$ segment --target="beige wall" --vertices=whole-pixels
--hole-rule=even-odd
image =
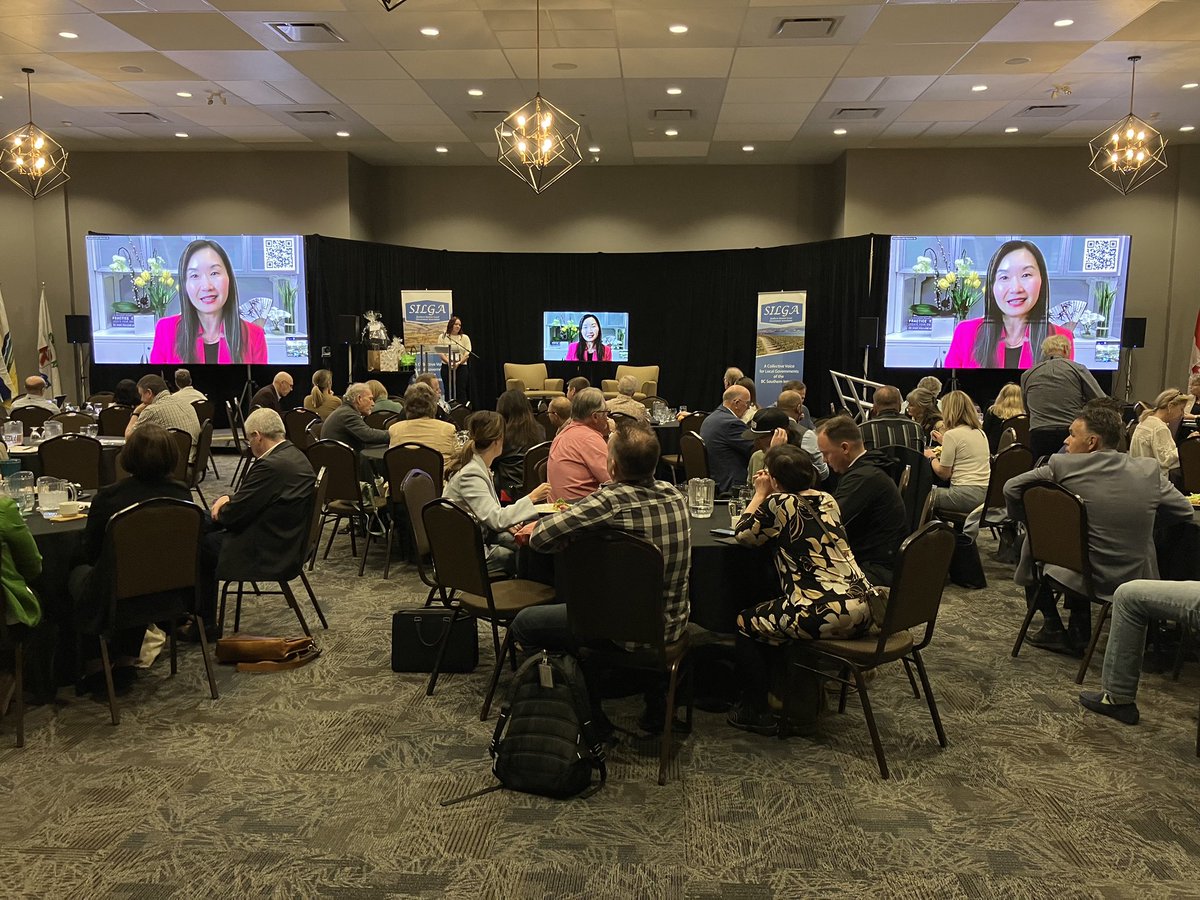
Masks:
[[[832,235],[833,207],[829,167],[721,166],[669,166],[633,167],[581,166],[539,195],[500,167],[423,168],[378,168],[377,240],[387,243],[441,249],[489,251],[618,252],[693,250],[774,246],[826,239]]]
[[[1126,315],[1147,317],[1147,348],[1134,353],[1134,396],[1151,398],[1165,384],[1184,385],[1192,325],[1200,295],[1192,288],[1199,273],[1195,247],[1200,246],[1200,212],[1197,208],[1200,177],[1200,148],[1192,146],[1170,154],[1168,170],[1128,196],[1121,195],[1088,170],[1085,148],[1024,151],[1018,154],[1001,150],[941,151],[849,151],[846,163],[846,195],[843,235],[853,235],[871,231],[886,234],[960,233],[964,234],[1117,232],[1132,234]]]

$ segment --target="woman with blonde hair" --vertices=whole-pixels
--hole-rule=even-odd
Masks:
[[[522,524],[538,517],[533,505],[549,499],[551,489],[548,483],[541,484],[525,497],[506,507],[500,505],[490,467],[504,450],[505,420],[498,412],[480,411],[471,415],[466,424],[469,438],[450,467],[450,478],[443,491],[443,496],[463,506],[483,529],[489,572],[513,574],[516,569],[516,545],[514,535]]]
[[[317,414],[323,422],[327,419],[329,415],[341,405],[341,399],[332,391],[332,374],[330,370],[324,369],[318,369],[312,376],[313,391],[303,399],[303,408]]]
[[[942,445],[940,458],[932,448],[925,451],[935,475],[950,482],[950,487],[934,487],[933,509],[940,511],[969,513],[984,502],[990,475],[990,453],[977,411],[971,398],[962,391],[955,390],[944,396],[941,405],[945,431],[940,435]]]
[[[1183,417],[1185,407],[1191,399],[1191,395],[1169,387],[1157,396],[1152,408],[1143,412],[1130,440],[1129,454],[1133,457],[1156,458],[1163,476],[1172,476],[1172,470],[1179,469],[1179,455],[1174,439],[1174,433]]]
[[[1018,383],[1008,383],[1001,388],[992,406],[987,409],[983,418],[982,428],[988,440],[990,451],[994,454],[998,448],[999,441],[1005,427],[1004,423],[1014,417],[1025,414],[1021,389]]]

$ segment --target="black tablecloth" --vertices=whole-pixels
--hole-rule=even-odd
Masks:
[[[711,529],[731,527],[726,504],[717,502],[712,518],[691,520],[692,558],[690,576],[691,621],[712,631],[730,634],[736,630],[736,616],[742,610],[779,595],[780,587],[770,551],[766,548],[747,548],[736,543],[734,539],[711,535]]]
[[[71,560],[82,538],[87,519],[78,519],[60,523],[48,521],[36,512],[25,519],[42,556],[42,573],[31,585],[41,601],[43,616],[41,623],[31,631],[26,640],[26,688],[40,704],[51,701],[60,685],[73,683],[77,676],[78,651],[76,634],[72,622],[72,602],[66,587]]]
[[[1160,577],[1165,580],[1192,581],[1200,581],[1200,510],[1195,510],[1192,522],[1179,524],[1158,530],[1155,535],[1155,541]]]

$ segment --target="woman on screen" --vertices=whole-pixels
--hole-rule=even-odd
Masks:
[[[612,361],[612,347],[602,344],[602,335],[600,322],[597,316],[589,313],[582,317],[579,324],[579,340],[571,343],[564,359],[568,361]]]
[[[1003,244],[992,257],[988,268],[984,312],[982,318],[964,320],[956,327],[944,364],[944,368],[1030,368],[1034,362],[1033,350],[1050,334],[1061,334],[1072,344],[1067,357],[1073,360],[1073,333],[1049,322],[1050,290],[1046,265],[1040,249],[1034,243],[1014,239]]]
[[[150,358],[152,364],[201,363],[206,364],[267,364],[267,347],[263,328],[241,319],[239,314],[236,281],[228,256],[219,244],[208,240],[198,240],[190,243],[181,256],[179,268],[179,283],[183,288],[180,315],[165,317],[157,323]]]

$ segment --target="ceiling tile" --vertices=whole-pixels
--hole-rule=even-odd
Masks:
[[[556,33],[559,46],[565,48],[614,48],[618,45],[615,31],[597,30],[561,30]]]
[[[615,49],[543,49],[540,56],[541,71],[544,78],[551,73],[554,78],[620,78],[622,73],[621,59]],[[518,78],[536,79],[538,55],[532,50],[504,50],[505,55]],[[559,66],[574,66],[568,70],[557,68]]]
[[[435,52],[492,49],[499,45],[483,14],[478,11],[432,11],[422,8],[406,15],[380,15],[375,13],[363,16],[363,21],[369,22],[373,36],[386,50],[417,50]],[[420,28],[435,25],[441,33],[432,38],[421,33]],[[533,17],[531,9],[529,16],[530,25]]]
[[[1111,39],[1117,41],[1163,41],[1200,40],[1200,13],[1194,0],[1162,0],[1124,28],[1112,35]]]
[[[125,107],[141,109],[150,105],[147,100],[118,86],[101,82],[45,83],[40,84],[35,82],[31,88],[36,97],[43,97],[68,106],[89,107]]]
[[[912,103],[897,117],[903,121],[946,122],[974,122],[992,115],[1004,106],[1004,102],[1000,100],[992,101],[917,101]]]
[[[649,142],[634,141],[632,145],[633,155],[638,158],[691,157],[704,157],[708,154],[709,142],[703,141],[681,142],[665,142],[661,141]]]
[[[115,82],[134,81],[191,81],[202,80],[191,69],[159,53],[151,52],[133,53],[119,52],[115,53],[74,53],[60,55],[63,61],[101,78]],[[126,71],[134,68],[141,71]]]
[[[181,65],[210,80],[294,79],[302,77],[300,73],[276,54],[269,51],[228,51],[169,51],[164,54]]]
[[[1009,74],[1048,73],[1054,72],[1089,49],[1091,44],[1083,42],[1070,42],[1016,43],[997,42],[978,44],[962,57],[949,71],[964,74]],[[1031,62],[1018,65],[1008,65],[1006,60],[1028,58]]]
[[[284,103],[307,104],[323,104],[338,103],[337,99],[304,78],[299,80],[259,81],[221,81],[219,87],[256,106],[264,106]]]
[[[798,125],[804,122],[815,106],[811,103],[726,103],[721,106],[718,118],[718,124],[759,123],[793,123]]]
[[[225,104],[218,101],[211,105],[206,104],[172,107],[169,111],[176,115],[205,126],[215,128],[222,126],[249,126],[260,125],[271,126],[279,124],[277,119],[256,107],[232,102]]]
[[[101,17],[123,31],[157,50],[251,50],[262,49],[260,44],[224,16],[216,13],[120,13]]]
[[[858,102],[865,101],[884,82],[884,78],[880,76],[873,77],[840,77],[832,80],[821,99],[832,102]]]
[[[820,100],[832,80],[827,77],[795,78],[735,78],[728,79],[724,99],[726,103],[749,103],[762,102],[766,98],[777,101],[804,102]]]
[[[466,137],[458,128],[452,125],[405,125],[401,126],[378,126],[381,132],[394,141],[403,143],[426,142],[466,142]]]
[[[734,56],[731,74],[733,78],[835,76],[853,49],[848,46],[806,46],[804,47],[738,48]]]
[[[931,75],[893,75],[885,78],[877,90],[870,95],[870,100],[887,102],[900,101],[911,101],[917,99],[932,84],[938,79]]]
[[[971,44],[959,43],[955,44],[935,44],[859,45],[853,49],[839,73],[843,76],[942,75],[971,48]]]
[[[95,15],[69,15],[11,16],[0,14],[0,34],[29,46],[52,53],[110,51],[117,50],[140,51],[150,50],[151,47]],[[70,32],[79,35],[74,39],[66,39],[59,36],[59,32]]]
[[[1094,0],[1044,0],[1036,3],[1021,3],[1009,13],[984,37],[984,41],[1017,42],[1057,41],[1062,39],[1096,41],[1104,40],[1154,5],[1158,0],[1109,0],[1099,3]],[[1074,24],[1065,28],[1056,28],[1053,23],[1063,19],[1072,19]]]
[[[622,48],[656,48],[674,50],[720,47],[730,47],[734,45],[746,11],[739,8],[704,8],[699,5],[681,16],[679,11],[664,8],[644,9],[618,9],[615,14],[617,36]],[[672,34],[669,30],[670,25],[677,23],[683,19],[689,28],[687,33],[680,35]]]
[[[728,48],[688,49],[660,49],[634,48],[620,50],[621,70],[626,78],[683,78],[728,77],[734,50]]]
[[[863,44],[944,43],[977,42],[1016,6],[1015,2],[887,5],[883,7],[862,40]]]
[[[1045,76],[1035,73],[1020,75],[995,75],[984,77],[969,75],[945,75],[939,78],[920,95],[921,101],[940,100],[1008,100],[1032,94]],[[977,92],[972,89],[978,86],[987,86],[987,91]]]
[[[278,54],[287,63],[311,78],[320,82],[326,79],[348,80],[355,79],[405,79],[409,77],[401,65],[386,51],[343,50],[335,53],[305,52],[291,52]]]
[[[373,80],[362,79],[344,81],[328,80],[323,82],[322,87],[346,104],[420,104],[429,102],[429,98],[417,83],[411,80]]]
[[[240,126],[222,126],[212,129],[226,136],[242,142],[267,143],[311,143],[309,138],[284,125],[274,125]]]
[[[497,49],[477,51],[392,51],[391,56],[414,78],[452,78],[457,79],[514,77],[511,67],[503,51]]]
[[[355,112],[372,125],[381,126],[420,125],[452,125],[451,119],[438,106],[430,104],[416,105],[402,105],[398,104],[378,105],[354,105]]]
[[[714,132],[713,139],[717,141],[759,140],[766,141],[783,141],[790,140],[795,134],[799,127],[799,123],[738,123],[718,122]]]

